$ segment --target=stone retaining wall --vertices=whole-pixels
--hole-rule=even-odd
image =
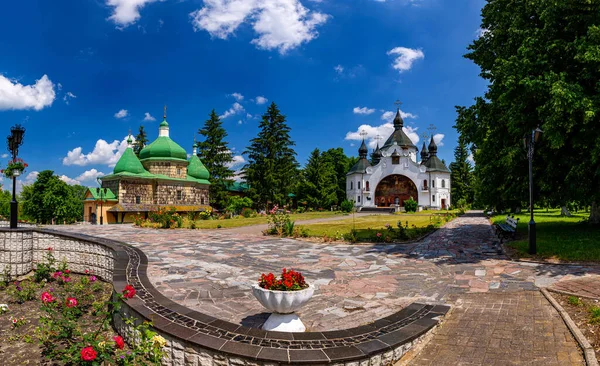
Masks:
[[[269,332],[232,323],[189,309],[168,299],[154,288],[147,276],[148,259],[142,251],[129,245],[106,239],[36,228],[12,230],[0,228],[0,271],[8,266],[12,275],[18,276],[30,273],[36,261],[41,261],[50,247],[57,258],[66,260],[73,271],[81,273],[88,269],[105,280],[113,283],[115,290],[120,291],[129,283],[137,290],[135,297],[125,302],[113,319],[116,330],[128,341],[134,337],[133,328],[124,322],[124,318],[133,319],[135,325],[145,321],[152,321],[154,329],[167,340],[163,365],[217,366],[228,365],[261,366],[285,364],[300,364],[309,365],[322,364],[352,366],[381,366],[393,364],[437,326],[449,307],[440,305],[436,306],[414,303],[396,313],[372,323],[345,330],[322,332],[292,333]]]

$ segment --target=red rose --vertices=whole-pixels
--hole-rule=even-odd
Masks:
[[[97,355],[97,353],[92,346],[90,346],[83,348],[81,351],[81,356],[82,360],[87,361],[92,361],[96,359]]]
[[[64,273],[69,274],[70,272],[69,268],[68,270],[67,268],[64,272]]]
[[[66,306],[70,308],[76,307],[78,304],[76,298],[70,297],[68,297],[66,301]]]
[[[117,336],[113,337],[114,341],[115,341],[116,345],[117,348],[122,349],[124,348],[124,341],[122,337],[120,336]]]
[[[42,293],[41,298],[42,302],[47,303],[53,302],[55,300],[51,294],[47,292],[43,292],[45,293]]]
[[[123,291],[123,296],[128,299],[134,298],[136,291],[133,286],[129,285],[126,285]]]
[[[52,247],[48,247],[47,249],[48,251],[52,251],[54,249]]]

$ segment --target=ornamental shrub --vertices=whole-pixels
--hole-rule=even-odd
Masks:
[[[150,212],[149,216],[150,216],[151,221],[155,222],[159,224],[161,228],[167,228],[182,227],[183,223],[183,219],[176,211],[176,207],[165,208],[161,207],[158,211],[154,212]]]
[[[243,208],[241,212],[241,214],[244,218],[248,218],[253,217],[256,215],[255,211],[250,208]]]
[[[414,200],[412,196],[408,199],[409,200],[404,201],[404,207],[406,212],[416,212],[417,210],[418,205],[417,201]]]
[[[354,202],[350,200],[344,200],[340,205],[340,207],[342,211],[347,213],[352,212],[352,211],[354,207]]]
[[[44,262],[38,263],[34,271],[34,280],[39,283],[45,280],[50,281],[53,273],[57,271],[56,264],[56,259],[53,254],[53,249],[50,247],[46,249],[46,253],[44,257]]]

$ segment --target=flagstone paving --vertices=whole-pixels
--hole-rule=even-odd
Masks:
[[[536,290],[536,286],[549,286],[566,275],[581,276],[591,271],[590,267],[546,265],[508,261],[500,252],[489,222],[480,214],[470,214],[456,219],[418,243],[397,245],[372,245],[324,244],[238,233],[234,231],[170,230],[141,229],[127,225],[95,226],[89,225],[52,227],[58,230],[76,232],[127,242],[143,250],[149,258],[149,276],[154,286],[166,296],[187,307],[230,321],[250,326],[259,326],[268,315],[253,297],[250,288],[263,272],[278,272],[284,267],[300,270],[317,288],[314,297],[299,313],[310,331],[343,329],[367,323],[391,314],[413,302],[446,303],[455,294],[484,292],[488,293],[528,291]]]

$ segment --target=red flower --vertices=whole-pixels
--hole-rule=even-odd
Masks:
[[[42,292],[41,298],[42,302],[47,303],[53,302],[55,300],[53,296],[49,293],[48,292],[44,292],[43,294]]]
[[[114,341],[115,341],[116,345],[117,348],[122,349],[124,348],[124,341],[122,337],[120,336],[117,336],[113,337]]]
[[[89,272],[88,268],[87,270],[86,268],[85,273],[88,274]]]
[[[69,274],[70,272],[69,268],[68,270],[67,268],[64,272],[64,273]]]
[[[126,285],[123,291],[123,296],[128,299],[134,298],[136,291],[133,286],[129,285]]]
[[[70,308],[76,307],[78,304],[76,298],[70,297],[68,297],[66,301],[66,306]]]
[[[90,346],[83,348],[81,351],[81,356],[82,360],[87,361],[92,361],[96,359],[97,355],[97,353],[92,346]]]
[[[52,251],[54,249],[52,247],[48,247],[47,249],[48,251]]]

